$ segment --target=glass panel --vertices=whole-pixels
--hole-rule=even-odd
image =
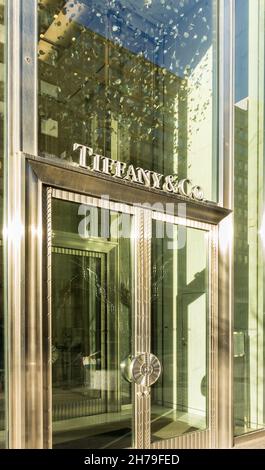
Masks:
[[[53,244],[52,251],[52,371],[53,421],[53,446],[57,448],[124,448],[132,445],[132,403],[131,384],[123,377],[121,365],[132,353],[132,324],[134,283],[133,278],[133,249],[130,236],[132,228],[132,216],[54,199],[52,209]]]
[[[235,205],[234,218],[235,223],[234,236],[234,265],[235,269],[234,286],[234,413],[235,434],[239,435],[265,427],[265,365],[264,342],[265,332],[264,309],[264,272],[265,226],[264,186],[264,105],[265,101],[264,90],[264,78],[265,74],[264,63],[265,33],[264,27],[265,17],[265,0],[236,0],[236,52],[235,113],[235,178],[234,183]]]
[[[4,202],[3,195],[4,159],[4,135],[5,115],[4,113],[5,103],[5,45],[6,41],[5,36],[5,1],[1,0],[0,3],[0,448],[5,447],[5,353],[4,345],[5,343],[4,314],[4,295],[3,291],[4,287],[3,277],[4,273],[3,266],[3,242],[2,238],[3,224],[3,214]]]
[[[161,361],[162,367],[162,373],[158,381],[152,388],[152,422],[151,426],[152,440],[169,439],[190,432],[207,429],[208,423],[208,382],[209,378],[208,355],[209,284],[208,259],[209,246],[207,233],[196,229],[173,225],[162,222],[153,222],[152,256],[152,334],[151,349]]]
[[[96,0],[54,1],[39,0],[39,154],[77,160],[78,155],[72,151],[74,142],[92,147],[99,154],[164,174],[176,174],[181,178],[190,177],[194,182],[202,186],[207,199],[216,201],[217,195],[217,32],[217,0],[186,0],[178,2],[174,0]]]

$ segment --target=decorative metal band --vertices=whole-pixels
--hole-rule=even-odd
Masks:
[[[101,255],[102,254],[94,252],[96,253],[87,252],[84,250],[73,249],[58,247],[54,247],[53,245],[52,249],[52,253],[57,254],[62,254],[75,256],[79,256],[91,258],[101,258]]]
[[[48,413],[48,426],[46,439],[48,448],[52,448],[52,361],[51,346],[52,328],[51,324],[52,310],[52,192],[52,188],[47,188],[46,194],[47,200],[46,206],[47,208],[47,345],[46,343],[47,351],[46,350],[47,358],[47,388],[46,392],[47,400],[46,406]]]
[[[218,227],[213,227],[209,235],[209,251],[210,255],[209,266],[210,302],[210,326],[209,330],[210,338],[210,381],[209,394],[210,392],[209,407],[209,448],[215,448],[218,446],[217,439],[217,414],[218,392],[218,377],[217,373],[218,369],[218,323],[217,325],[218,317],[218,242]]]
[[[151,235],[152,225],[151,210],[141,209],[137,211],[135,218],[135,229],[136,237],[135,242],[136,246],[135,255],[136,264],[135,271],[136,275],[135,280],[136,285],[135,294],[135,344],[134,355],[135,357],[145,351],[148,353],[150,352],[150,303],[151,281]],[[150,392],[149,388],[143,385],[135,383],[134,387],[135,399],[135,411],[134,415],[135,423],[135,436],[134,447],[139,448],[150,448]]]
[[[206,430],[204,431],[199,431],[188,433],[178,437],[166,440],[160,440],[155,442],[151,444],[150,448],[153,449],[179,449],[177,450],[184,449],[209,449],[211,440],[210,436],[211,430]]]
[[[128,214],[136,214],[136,208],[127,204],[123,203],[117,203],[109,200],[107,195],[101,198],[88,196],[78,193],[73,193],[65,190],[57,189],[53,188],[52,193],[52,197],[54,198],[86,205],[100,208],[113,211],[120,212]]]

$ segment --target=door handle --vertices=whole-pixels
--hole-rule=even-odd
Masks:
[[[132,375],[132,379],[136,384],[148,387],[154,384],[159,378],[161,374],[162,369],[161,364],[158,358],[154,354],[150,353],[142,353],[133,358],[131,367]]]
[[[161,374],[162,369],[161,364],[159,360],[154,354],[150,353],[142,353],[133,358],[130,354],[120,365],[122,375],[125,380],[130,383],[134,382],[139,385],[145,386],[147,387],[153,385],[159,378]]]

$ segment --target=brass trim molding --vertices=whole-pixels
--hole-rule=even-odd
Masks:
[[[178,204],[185,204],[186,208],[186,218],[216,225],[229,214],[231,211],[212,202],[199,201],[191,200],[180,195],[166,193],[164,194],[158,190],[141,186],[137,187],[129,182],[123,180],[113,181],[113,177],[103,174],[99,174],[95,175],[92,171],[84,170],[78,166],[74,166],[57,158],[51,159],[22,154],[35,173],[38,178],[46,185],[97,197],[108,194],[113,202],[120,202],[141,207],[145,204],[150,205],[157,205],[156,210],[164,212],[165,207],[167,207],[167,213],[174,212],[173,215],[178,215]]]

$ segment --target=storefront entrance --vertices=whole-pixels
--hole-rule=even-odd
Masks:
[[[50,427],[49,445],[56,448],[152,448],[214,446],[214,419],[213,398],[216,391],[215,381],[216,307],[216,253],[217,237],[216,226],[154,211],[150,208],[110,202],[106,199],[100,199],[54,189],[48,189],[48,292],[49,306],[47,331],[48,359],[47,373],[50,378],[49,411]]]

